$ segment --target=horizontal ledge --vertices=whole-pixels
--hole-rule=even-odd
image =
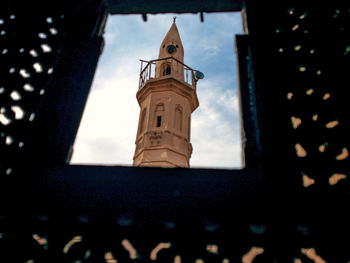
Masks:
[[[145,1],[141,0],[131,1],[126,1],[108,0],[108,6],[110,14],[135,14],[150,13],[154,14],[159,13],[184,13],[207,12],[221,12],[238,11],[242,10],[243,4],[241,0],[219,0],[209,1],[189,0],[167,1],[157,0]]]
[[[210,169],[166,168],[95,166],[70,165],[65,167],[51,168],[24,168],[21,174],[0,178],[0,215],[59,215],[72,216],[87,215],[104,217],[110,215],[119,217],[128,216],[144,221],[153,222],[161,220],[210,220],[218,222],[230,222],[240,220],[248,220],[253,221],[259,218],[269,222],[282,215],[287,215],[286,220],[295,220],[303,215],[304,220],[313,220],[320,217],[327,218],[335,215],[344,216],[346,211],[342,208],[348,203],[349,197],[348,193],[340,194],[318,192],[306,193],[296,192],[292,185],[275,181],[268,172],[250,168],[240,170]],[[276,167],[275,172],[280,171],[280,175],[286,180],[287,173],[281,172],[286,169]]]
[[[35,213],[39,211],[45,213],[50,213],[60,211],[88,212],[97,213],[101,211],[108,213],[144,215],[155,214],[159,217],[174,217],[185,213],[189,216],[203,216],[207,215],[220,216],[232,214],[240,207],[249,207],[249,203],[258,201],[261,197],[262,189],[265,189],[263,179],[260,172],[246,169],[240,170],[207,169],[169,168],[125,167],[91,166],[71,165],[67,167],[39,169],[34,172],[35,176],[27,177],[29,169],[25,169],[22,179],[14,177],[11,183],[7,186],[2,182],[0,207],[4,207],[12,212],[11,208],[28,210]],[[14,196],[12,204],[8,204],[9,196]]]

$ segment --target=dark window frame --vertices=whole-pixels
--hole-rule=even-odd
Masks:
[[[161,127],[162,123],[162,116],[160,115],[159,114],[156,118],[156,126],[157,128]]]

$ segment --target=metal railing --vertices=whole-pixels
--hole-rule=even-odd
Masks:
[[[172,68],[177,68],[179,64],[183,66],[184,74],[183,73],[184,78],[183,80],[188,84],[192,86],[195,90],[196,86],[197,80],[195,77],[195,74],[196,70],[195,70],[173,57],[166,57],[168,58],[164,58],[152,60],[148,61],[140,59],[141,65],[140,69],[139,90],[148,80],[156,78],[157,70],[157,62],[165,60],[166,62],[170,64]],[[173,67],[174,63],[176,63],[176,67]],[[172,72],[171,74],[165,76],[172,76]]]

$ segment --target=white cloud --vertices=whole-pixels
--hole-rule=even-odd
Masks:
[[[198,94],[201,106],[193,113],[192,124],[192,142],[194,150],[191,160],[192,167],[220,167],[224,168],[241,167],[241,159],[240,130],[239,124],[238,99],[231,89],[222,89],[218,86],[214,86],[215,81],[207,81],[202,88],[198,88]]]
[[[138,115],[138,106],[135,97],[137,86],[133,79],[113,79],[97,80],[96,87],[90,94],[78,135],[74,148],[73,163],[116,164],[131,164],[133,153],[133,148],[136,134]]]

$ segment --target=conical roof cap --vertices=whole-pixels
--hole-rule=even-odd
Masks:
[[[166,57],[173,56],[183,62],[184,54],[184,50],[179,32],[176,24],[174,20],[171,26],[164,38],[160,46],[159,53],[159,58],[164,58]],[[170,44],[176,47],[176,50],[175,54],[170,54],[167,52],[167,48]]]
[[[169,30],[164,38],[162,42],[162,44],[166,44],[170,42],[176,42],[177,44],[182,46],[182,43],[178,29],[175,22],[171,25],[171,26]]]

